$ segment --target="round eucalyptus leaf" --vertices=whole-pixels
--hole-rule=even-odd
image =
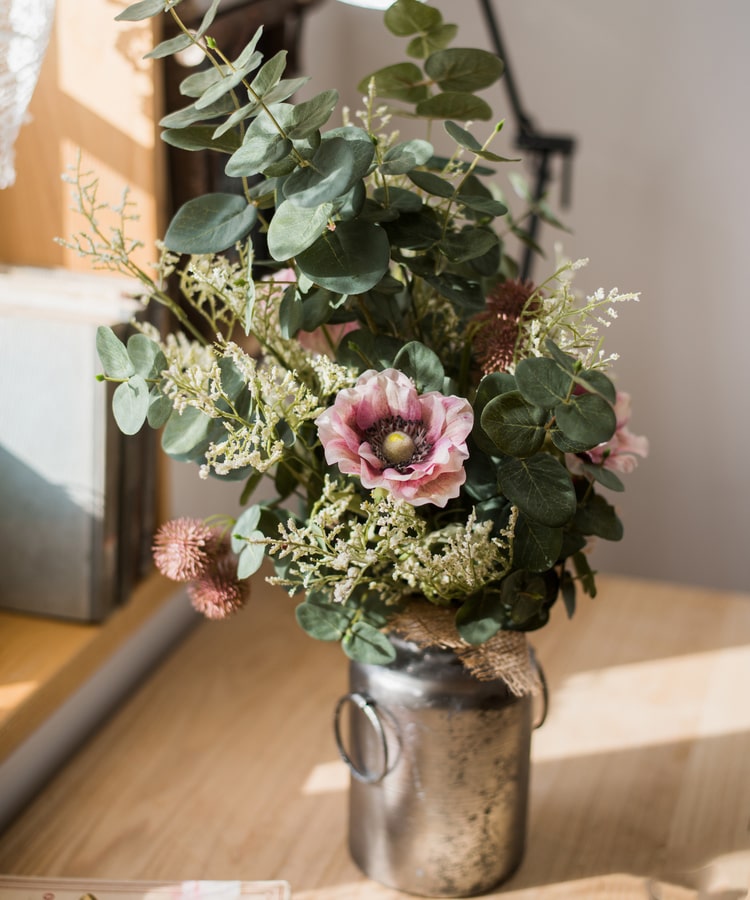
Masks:
[[[291,120],[287,128],[287,137],[295,141],[304,138],[321,128],[329,119],[338,101],[339,96],[337,90],[326,90],[305,101],[293,105],[292,109]],[[275,109],[274,105],[271,110]]]
[[[376,95],[383,98],[398,99],[406,102],[415,103],[429,98],[429,90],[425,83],[422,71],[416,64],[405,62],[384,67],[360,82],[357,89],[362,93],[368,93],[370,80],[374,78]]]
[[[299,269],[315,283],[332,291],[343,294],[357,294],[366,292],[376,285],[390,268],[390,245],[385,231],[379,226],[357,220],[338,223],[334,231],[325,231],[309,248],[298,254],[296,259]]]
[[[577,375],[576,382],[589,390],[599,394],[605,398],[610,404],[614,405],[616,401],[616,389],[613,383],[604,372],[597,370],[581,370]]]
[[[551,527],[535,521],[520,512],[514,532],[513,557],[514,566],[525,569],[530,572],[544,572],[551,568],[557,561],[561,552],[563,540],[563,529],[559,527]]]
[[[262,130],[252,131],[252,126],[248,130],[241,146],[235,150],[225,166],[225,173],[231,177],[248,177],[263,172],[283,160],[289,155],[293,145],[289,138],[279,133],[268,133]],[[262,121],[256,118],[255,122]]]
[[[171,414],[164,428],[161,442],[162,448],[167,455],[177,459],[191,459],[199,449],[206,445],[210,428],[213,421],[209,416],[193,407],[187,407],[181,414],[176,411]]]
[[[166,359],[159,345],[142,333],[137,333],[130,336],[127,343],[127,351],[136,373],[147,379],[157,377],[161,371],[167,367]]]
[[[550,602],[547,593],[547,586],[545,580],[540,574],[528,572],[524,570],[517,570],[512,573],[503,581],[502,590],[503,601],[508,611],[506,620],[509,627],[519,630],[529,630],[541,627],[548,621]]]
[[[624,491],[625,487],[622,481],[616,473],[610,469],[605,468],[603,465],[595,465],[590,463],[582,462],[582,467],[585,474],[595,481],[599,483],[606,488],[618,492]]]
[[[545,409],[550,409],[565,401],[571,388],[571,378],[569,374],[562,370],[555,360],[545,357],[530,357],[520,361],[516,367],[515,376],[519,390],[527,401]]]
[[[248,539],[252,541],[257,541],[258,543],[245,543],[239,554],[237,569],[237,576],[240,580],[245,579],[256,573],[260,568],[264,560],[265,554],[265,548],[264,543],[259,543],[266,539],[264,535],[261,531],[257,530],[248,535]]]
[[[332,204],[323,204],[312,210],[299,207],[289,201],[283,201],[276,210],[270,223],[267,234],[268,249],[273,259],[282,262],[291,259],[309,248],[325,230],[333,209]]]
[[[339,604],[325,603],[314,598],[310,598],[296,607],[295,614],[297,622],[306,633],[319,640],[326,641],[338,641],[342,639],[349,626],[353,613],[347,610]]]
[[[598,394],[585,393],[573,395],[568,402],[561,404],[555,408],[555,417],[558,426],[566,438],[577,443],[586,445],[591,448],[609,440],[616,430],[616,415],[611,404]]]
[[[106,375],[113,378],[123,379],[128,378],[135,373],[135,368],[128,354],[126,347],[109,326],[98,326],[96,333],[96,349]]]
[[[262,509],[257,503],[245,509],[241,513],[232,529],[231,544],[232,551],[236,554],[240,553],[247,544],[245,539],[257,535]]]
[[[392,643],[385,634],[365,621],[360,620],[347,632],[342,641],[342,648],[350,659],[367,664],[385,665],[395,659],[396,653]]]
[[[132,375],[128,381],[118,385],[113,394],[112,405],[113,414],[118,427],[124,434],[131,435],[139,431],[146,419],[149,405],[149,389],[144,379],[139,375]]]
[[[238,136],[233,133],[226,134],[216,137],[215,126],[204,124],[196,124],[189,127],[175,128],[167,128],[161,134],[162,140],[167,144],[183,150],[194,151],[211,150],[231,154],[236,152],[240,144]]]
[[[575,515],[577,502],[574,488],[569,474],[563,465],[550,455],[540,453],[527,459],[507,458],[502,460],[499,467],[498,478],[500,489],[507,498],[531,519],[551,527],[562,527]]]
[[[420,393],[441,390],[445,374],[442,362],[435,352],[420,342],[410,341],[397,354],[392,365],[411,378]]]
[[[371,141],[351,141],[337,136],[323,141],[314,156],[309,166],[297,168],[284,182],[283,190],[285,198],[297,206],[311,208],[340,197],[348,192],[367,172],[374,155],[374,148]]]
[[[484,100],[472,94],[456,91],[445,91],[417,103],[415,111],[420,117],[442,119],[476,119],[486,121],[492,119],[492,109]]]
[[[387,150],[379,167],[380,173],[388,175],[398,175],[405,174],[415,168],[426,164],[432,157],[434,153],[433,146],[425,140],[415,139],[394,145]]]
[[[499,245],[499,239],[495,233],[486,229],[469,227],[457,232],[448,232],[439,245],[441,252],[452,262],[456,263],[465,262],[483,256]]]
[[[171,221],[164,239],[166,245],[172,252],[191,254],[201,254],[218,253],[232,246],[247,235],[257,220],[257,209],[248,203],[243,196],[224,193],[210,193],[187,201],[177,212]]]
[[[399,2],[391,5],[386,11],[384,18],[385,26],[395,35],[405,37],[421,32],[428,32],[442,24],[442,15],[438,9],[427,5],[417,0],[399,0]]]
[[[408,173],[410,179],[416,186],[430,194],[444,198],[452,198],[455,192],[454,185],[449,181],[439,176],[432,172],[419,170],[415,170]]]
[[[384,188],[380,187],[373,190],[372,195],[373,199],[384,206],[395,209],[401,212],[419,212],[423,204],[421,197],[417,194],[409,190],[402,188],[392,187]]]
[[[472,211],[491,216],[496,217],[505,215],[508,211],[507,206],[500,201],[480,195],[465,193],[461,192],[456,197],[457,201]]]
[[[430,54],[447,46],[456,36],[458,29],[455,24],[441,24],[415,37],[408,43],[406,51],[408,55],[414,58],[424,59]]]
[[[489,401],[481,413],[481,427],[495,444],[503,453],[517,457],[528,457],[540,450],[544,442],[546,431],[545,426],[548,416],[546,411],[528,402],[517,389],[502,394]]]
[[[417,250],[430,248],[440,240],[442,233],[440,226],[436,220],[434,211],[428,207],[423,207],[417,212],[407,212],[400,215],[393,221],[384,223],[383,227],[386,229],[390,243],[404,250]]]
[[[150,427],[154,429],[161,428],[168,420],[172,412],[173,408],[171,400],[155,389],[151,389],[147,417],[147,421]]]
[[[456,615],[456,624],[458,632],[465,641],[474,645],[478,645],[491,638],[500,630],[502,624],[503,612],[500,592],[495,591],[485,591],[472,597],[461,605]]]
[[[591,494],[585,503],[578,508],[574,521],[576,527],[582,534],[594,535],[610,541],[618,541],[622,539],[624,532],[623,526],[613,506],[600,494]]]
[[[501,59],[491,52],[476,48],[448,48],[434,53],[425,61],[425,72],[438,83],[443,91],[452,92],[473,92],[491,86],[503,75],[504,65]],[[454,117],[463,119],[462,115]]]

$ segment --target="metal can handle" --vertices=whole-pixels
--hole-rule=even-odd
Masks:
[[[365,695],[358,692],[350,692],[340,698],[335,709],[334,718],[334,730],[337,747],[342,760],[346,763],[354,777],[361,782],[369,784],[377,784],[384,778],[388,771],[389,763],[387,741],[385,731],[374,701]],[[345,703],[353,703],[358,709],[364,713],[379,739],[383,756],[382,771],[369,772],[359,769],[345,750],[341,734],[341,714]]]

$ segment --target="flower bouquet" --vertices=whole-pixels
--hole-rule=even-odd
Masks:
[[[572,287],[574,272],[584,263],[561,260],[539,283],[521,278],[508,246],[530,240],[523,224],[531,211],[554,223],[549,207],[525,194],[525,207],[515,214],[501,185],[510,161],[491,147],[502,131],[481,92],[502,77],[503,63],[488,51],[451,47],[457,28],[420,0],[397,0],[384,15],[389,31],[407,39],[408,61],[388,65],[362,80],[363,109],[330,126],[339,95],[331,89],[294,102],[306,78],[284,78],[285,53],[263,60],[257,33],[236,59],[227,59],[209,34],[219,0],[192,31],[179,18],[179,0],[141,0],[119,14],[125,22],[165,14],[176,32],[148,55],[158,59],[195,45],[205,53],[206,65],[182,80],[186,106],[162,119],[164,141],[179,148],[221,154],[237,191],[194,197],[178,210],[167,229],[154,273],[132,262],[134,216],[127,200],[119,208],[119,226],[108,232],[99,225],[96,177],[77,169],[74,194],[89,227],[68,242],[97,265],[136,277],[145,303],[165,305],[172,324],[167,334],[144,322],[125,344],[103,326],[96,341],[106,381],[116,382],[112,410],[122,432],[162,428],[162,448],[171,458],[197,464],[201,476],[236,480],[243,510],[238,518],[181,519],[165,523],[153,541],[156,565],[169,577],[186,583],[194,606],[210,617],[223,617],[244,605],[249,579],[268,558],[274,569],[269,579],[300,596],[296,621],[314,638],[337,641],[354,661],[386,664],[395,657],[389,630],[436,608],[462,646],[479,649],[499,633],[532,631],[544,625],[559,597],[572,616],[578,588],[593,597],[597,588],[586,552],[593,539],[620,540],[623,527],[607,494],[624,489],[620,477],[646,452],[646,441],[628,431],[629,401],[607,374],[616,355],[605,352],[600,333],[633,294],[599,291],[582,300]],[[427,138],[401,139],[392,124],[399,117],[445,132],[453,150],[440,156]]]

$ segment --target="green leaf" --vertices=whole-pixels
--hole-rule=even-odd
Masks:
[[[547,409],[551,409],[566,400],[572,384],[570,375],[561,369],[555,360],[545,357],[530,357],[520,361],[516,368],[515,375],[519,390],[527,401],[535,405]]]
[[[610,469],[605,468],[603,465],[596,465],[582,461],[582,467],[584,471],[591,479],[600,483],[604,487],[617,492],[624,492],[624,485],[620,478]]]
[[[194,103],[166,115],[159,121],[159,125],[171,132],[179,130],[198,122],[205,122],[213,118],[231,113],[236,109],[231,98],[222,98],[209,108],[197,110]],[[224,142],[220,145],[212,138],[212,146],[216,146],[226,150],[230,144]]]
[[[379,167],[381,173],[387,175],[397,175],[406,174],[416,167],[424,165],[432,158],[434,151],[432,144],[424,140],[414,139],[394,145],[387,150]]]
[[[131,435],[139,431],[146,419],[149,405],[149,389],[144,379],[139,375],[132,375],[127,382],[118,385],[113,395],[112,407],[115,420],[119,428],[124,434]]]
[[[492,108],[482,99],[470,93],[446,91],[417,102],[415,111],[417,115],[424,118],[447,119],[477,119],[486,121],[492,118]]]
[[[323,126],[329,119],[338,101],[339,96],[337,90],[326,90],[305,101],[299,103],[292,106],[292,117],[287,129],[287,136],[295,141],[306,137]],[[272,112],[281,104],[275,104],[271,108]]]
[[[457,232],[448,232],[439,246],[441,251],[451,262],[458,263],[465,262],[484,255],[499,246],[499,240],[496,234],[488,229],[469,227]]]
[[[563,541],[563,530],[559,527],[551,527],[535,521],[520,513],[515,528],[513,550],[513,564],[530,572],[543,572],[551,568],[559,558]]]
[[[616,430],[616,415],[612,406],[602,396],[586,393],[572,396],[568,402],[561,404],[555,408],[555,417],[558,426],[566,438],[580,444],[587,444],[589,448],[596,446],[609,440]]]
[[[430,54],[447,46],[456,36],[458,29],[456,25],[447,23],[438,26],[412,39],[407,46],[406,51],[408,55],[415,58],[424,59]]]
[[[231,177],[247,177],[258,174],[288,156],[292,149],[292,142],[288,137],[281,133],[263,116],[257,116],[248,129],[241,146],[235,150],[225,166],[225,173]]]
[[[422,278],[443,296],[449,299],[459,306],[467,313],[479,312],[485,308],[485,297],[481,287],[477,282],[449,272],[445,272],[441,275],[434,275],[424,274]]]
[[[418,341],[412,341],[403,346],[394,359],[393,367],[401,371],[413,380],[419,392],[438,391],[442,389],[445,374],[442,362],[437,354],[431,349]]]
[[[503,601],[508,610],[507,621],[507,626],[521,630],[527,630],[540,627],[546,623],[548,619],[549,600],[547,596],[546,584],[541,575],[519,570],[512,573],[503,581],[502,588]]]
[[[150,427],[154,429],[161,428],[168,420],[172,412],[173,408],[170,398],[163,395],[155,388],[151,389],[147,417],[147,421]]]
[[[262,28],[259,28],[227,72],[222,71],[223,78],[210,85],[196,102],[196,107],[200,109],[212,104],[220,97],[226,94],[245,80],[246,76],[260,65],[263,59],[262,54],[255,49],[262,34]]]
[[[577,552],[572,557],[573,563],[578,577],[585,592],[594,599],[597,593],[595,581],[595,573],[590,567],[587,556],[581,552]]]
[[[498,477],[500,489],[508,499],[530,518],[542,524],[552,527],[562,527],[576,514],[577,501],[574,488],[569,474],[563,465],[550,455],[540,453],[527,459],[506,458],[500,463]]]
[[[422,207],[418,212],[401,214],[393,222],[385,222],[383,226],[387,232],[390,243],[396,247],[407,250],[417,250],[428,249],[437,243],[443,234],[439,224],[436,220],[434,211],[427,207]]]
[[[474,48],[449,48],[433,53],[425,62],[425,71],[433,80],[437,82],[443,91],[452,92],[473,92],[491,86],[503,75],[504,64],[496,55],[485,50]],[[467,117],[456,116],[462,120]]]
[[[162,140],[167,144],[174,147],[192,152],[206,149],[229,154],[237,153],[238,147],[238,138],[233,132],[216,138],[214,126],[197,124],[189,127],[165,129],[161,134]]]
[[[165,12],[165,4],[164,0],[139,0],[139,1],[127,7],[118,14],[115,18],[116,21],[139,21],[156,15]]]
[[[280,50],[266,62],[261,67],[253,80],[251,87],[254,94],[262,96],[268,93],[271,89],[277,85],[286,68],[287,50]]]
[[[135,373],[135,368],[123,343],[109,326],[98,326],[96,333],[96,349],[106,375],[113,378],[122,379],[128,378]]]
[[[302,327],[304,318],[303,304],[294,285],[292,285],[285,291],[279,306],[279,322],[281,335],[285,340],[289,340],[295,337]]]
[[[610,541],[618,541],[622,539],[624,532],[623,526],[613,506],[602,496],[598,494],[593,494],[577,510],[574,521],[575,527],[582,533],[588,535],[594,535]]]
[[[130,336],[127,345],[127,351],[136,373],[146,379],[156,378],[167,366],[167,361],[158,344],[142,333],[137,333]]]
[[[254,504],[243,511],[237,520],[232,530],[231,543],[231,549],[235,554],[239,554],[246,545],[245,538],[249,537],[257,531],[261,516],[262,508],[259,504]]]
[[[299,269],[315,283],[334,292],[344,294],[357,294],[366,292],[376,285],[388,271],[390,262],[390,247],[387,233],[379,226],[357,220],[339,223],[334,231],[325,231],[309,248],[298,254],[296,259]]]
[[[305,209],[285,200],[276,209],[267,232],[268,248],[273,259],[280,262],[291,259],[311,247],[325,230],[333,209],[332,204],[323,204],[313,210]]]
[[[574,380],[588,390],[598,394],[614,406],[616,402],[616,389],[612,381],[602,372],[598,370],[581,370]]]
[[[402,212],[410,212],[415,213],[421,210],[423,203],[421,198],[410,190],[394,187],[381,187],[373,189],[372,198],[387,207]]]
[[[309,166],[299,168],[284,182],[284,197],[297,206],[308,208],[312,208],[347,194],[367,173],[374,155],[374,146],[370,140],[348,140],[341,137],[324,139]]]
[[[415,103],[426,100],[429,96],[429,91],[420,68],[412,63],[404,62],[381,68],[367,78],[360,82],[357,89],[362,93],[369,93],[369,82],[374,79],[376,95],[383,98],[396,99],[411,103]]]
[[[416,0],[398,0],[386,10],[384,18],[385,26],[395,35],[404,37],[420,32],[427,32],[440,26],[442,20],[442,16],[439,10]]]
[[[548,416],[546,411],[528,402],[517,389],[502,394],[488,402],[481,414],[481,427],[502,452],[515,457],[530,457],[542,448],[546,433],[545,426]]]
[[[239,554],[237,569],[237,577],[242,580],[247,578],[256,573],[260,568],[263,562],[265,555],[264,539],[264,533],[258,530],[247,536],[251,541],[257,541],[257,543],[245,543],[243,548]]]
[[[555,342],[548,338],[545,342],[545,346],[552,357],[558,364],[563,369],[572,375],[580,369],[580,364],[576,358],[566,353],[559,348]]]
[[[143,57],[145,59],[161,59],[175,54],[191,46],[194,42],[193,38],[189,34],[182,33],[161,42]]]
[[[171,414],[165,426],[162,436],[161,445],[165,453],[173,458],[186,460],[192,459],[199,450],[207,444],[207,437],[213,420],[204,413],[193,407],[188,407],[181,413],[175,411]]]
[[[360,620],[348,631],[342,641],[342,648],[349,658],[358,662],[367,664],[384,665],[395,660],[396,653],[392,643],[385,634],[365,621]]]
[[[429,171],[413,170],[408,173],[409,178],[416,186],[430,194],[444,198],[453,198],[456,189],[452,183]]]
[[[349,627],[353,612],[338,604],[321,600],[312,595],[304,602],[296,607],[295,613],[297,622],[305,632],[316,639],[324,641],[341,641]]]
[[[221,193],[210,193],[189,200],[177,211],[170,224],[164,239],[166,246],[173,252],[195,254],[218,253],[232,246],[247,235],[257,219],[257,210],[240,195]]]
[[[471,597],[460,606],[455,619],[458,632],[465,641],[476,646],[493,637],[501,628],[503,617],[501,592],[486,590]]]

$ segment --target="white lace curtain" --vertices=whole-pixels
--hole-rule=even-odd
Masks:
[[[15,163],[14,146],[25,117],[36,84],[49,37],[54,15],[55,0],[0,0],[0,189],[10,187],[15,182]]]

